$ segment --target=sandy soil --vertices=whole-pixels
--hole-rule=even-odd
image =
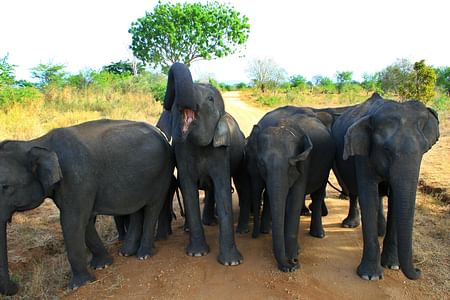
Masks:
[[[252,239],[250,234],[236,235],[236,242],[245,259],[242,265],[230,267],[221,266],[216,260],[218,253],[218,226],[205,227],[206,237],[211,249],[210,253],[203,257],[189,257],[185,255],[184,249],[188,241],[188,236],[181,228],[184,219],[178,218],[174,225],[174,234],[167,240],[157,242],[157,255],[145,261],[138,261],[135,257],[127,258],[114,255],[115,263],[107,269],[96,271],[97,281],[70,293],[64,294],[65,299],[209,299],[382,299],[405,299],[448,298],[448,293],[432,296],[425,280],[411,281],[406,279],[400,271],[385,270],[385,280],[371,282],[362,280],[356,274],[356,268],[359,263],[362,251],[362,236],[360,228],[354,229],[341,228],[340,224],[347,212],[348,204],[346,200],[339,200],[337,192],[329,189],[327,201],[329,215],[323,219],[327,237],[323,239],[314,238],[308,235],[309,217],[302,217],[299,240],[301,245],[300,262],[302,267],[295,273],[283,273],[278,271],[272,252],[272,241],[270,235],[264,235],[257,239]],[[253,125],[258,121],[265,112],[260,109],[249,106],[238,100],[239,95],[235,93],[225,93],[226,108],[237,120],[245,133],[249,134]],[[117,242],[112,247],[111,252],[116,253],[119,246]],[[430,163],[432,158],[426,157],[423,164]],[[434,172],[431,168],[423,173]],[[237,214],[237,206],[235,201],[234,208]]]

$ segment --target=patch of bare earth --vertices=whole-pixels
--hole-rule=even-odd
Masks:
[[[174,224],[174,233],[166,240],[156,242],[157,254],[144,262],[132,257],[119,257],[117,253],[120,243],[113,239],[114,231],[110,219],[105,217],[99,222],[107,247],[114,257],[114,263],[108,269],[95,271],[96,281],[75,291],[66,291],[64,287],[68,281],[69,272],[58,222],[58,212],[52,204],[48,203],[32,212],[15,216],[9,234],[10,268],[15,279],[20,281],[21,289],[16,299],[40,298],[91,299],[333,299],[450,299],[450,268],[449,205],[439,201],[449,188],[450,150],[449,131],[441,127],[441,140],[424,157],[421,174],[421,184],[418,189],[416,217],[414,231],[414,256],[417,266],[422,269],[423,278],[416,281],[407,280],[400,271],[386,270],[384,280],[371,282],[360,279],[355,270],[360,261],[363,247],[361,229],[341,228],[340,223],[347,214],[348,204],[346,200],[339,200],[337,192],[329,188],[327,198],[329,215],[323,218],[326,235],[324,239],[312,238],[308,233],[310,217],[302,217],[299,238],[301,248],[300,257],[301,269],[293,273],[278,272],[272,252],[272,240],[270,235],[263,235],[253,240],[250,234],[236,235],[236,242],[245,259],[242,265],[231,267],[221,266],[216,259],[218,252],[218,226],[204,227],[206,238],[211,250],[207,257],[186,257],[184,250],[188,242],[188,235],[182,231],[183,219],[179,217]],[[226,108],[238,121],[246,135],[267,110],[253,107],[239,101],[239,93],[226,94]],[[32,268],[37,259],[46,273],[33,277],[52,276],[48,281],[34,279],[34,285],[52,286],[43,291],[29,285],[37,268]],[[233,194],[235,217],[237,221],[238,205]],[[31,232],[31,236],[22,234],[24,230]],[[425,194],[434,191],[433,197]]]

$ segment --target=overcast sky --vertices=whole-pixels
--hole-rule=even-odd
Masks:
[[[245,48],[239,54],[228,58],[194,63],[191,68],[195,79],[210,74],[220,81],[249,81],[246,72],[249,59],[270,57],[290,75],[300,74],[310,79],[315,75],[334,77],[336,71],[353,71],[354,79],[359,80],[364,72],[371,73],[379,71],[399,58],[407,58],[413,62],[422,59],[434,66],[450,66],[450,0],[379,0],[375,1],[355,0],[289,0],[253,0],[218,1],[229,4],[249,18],[250,26],[250,36]],[[133,57],[128,45],[132,42],[128,30],[132,22],[149,11],[157,4],[155,0],[0,0],[0,58],[9,53],[9,62],[16,65],[16,75],[18,79],[30,79],[30,69],[38,64],[51,62],[66,65],[68,71],[74,73],[87,68],[98,69],[107,64]]]

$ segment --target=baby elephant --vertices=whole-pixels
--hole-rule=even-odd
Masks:
[[[52,198],[60,210],[61,226],[72,273],[69,288],[76,288],[96,279],[86,267],[87,260],[86,245],[93,255],[89,265],[94,268],[102,268],[112,263],[112,258],[108,253],[102,243],[95,228],[95,216],[99,214],[112,215],[131,215],[129,234],[124,244],[128,253],[134,252],[139,258],[145,258],[153,254],[153,233],[158,216],[168,192],[174,168],[174,160],[171,148],[164,136],[158,129],[148,124],[129,121],[98,120],[70,127],[55,129],[40,138],[28,141],[5,141],[0,144],[0,288],[1,294],[14,295],[17,291],[17,285],[9,278],[7,256],[6,225],[14,212],[32,209],[40,205],[46,197]]]

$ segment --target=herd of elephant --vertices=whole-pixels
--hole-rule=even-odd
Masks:
[[[239,217],[236,233],[249,233],[249,215],[253,213],[253,238],[271,229],[274,255],[279,269],[285,272],[295,271],[299,266],[298,258],[299,246],[298,236],[299,218],[307,194],[312,198],[310,234],[317,237],[325,236],[321,219],[329,172],[333,170],[341,186],[350,196],[350,209],[346,224],[351,227],[359,225],[359,202],[364,243],[362,258],[357,270],[358,276],[370,280],[382,279],[384,267],[401,270],[408,279],[417,279],[421,272],[412,264],[412,233],[417,185],[422,157],[439,138],[439,122],[436,112],[417,101],[395,102],[375,94],[363,103],[347,107],[320,109],[290,106],[278,108],[266,114],[254,127],[249,137],[245,138],[234,118],[226,112],[220,92],[209,84],[194,83],[188,67],[176,62],[169,71],[163,111],[156,127],[142,122],[103,120],[93,121],[70,127],[55,129],[42,137],[28,141],[0,141],[0,293],[10,295],[17,293],[17,284],[10,279],[8,268],[6,228],[14,212],[32,209],[38,206],[48,197],[53,199],[60,212],[60,221],[72,275],[68,288],[76,288],[96,279],[88,270],[86,246],[92,254],[89,267],[102,268],[112,263],[112,258],[104,246],[95,228],[95,217],[99,214],[118,216],[116,220],[123,239],[120,254],[145,259],[154,254],[154,236],[165,237],[170,231],[171,205],[174,191],[178,186],[182,193],[189,237],[186,253],[191,256],[203,256],[209,252],[202,224],[219,223],[219,248],[218,261],[224,265],[238,265],[244,260],[235,243],[231,191],[231,177],[239,197]],[[205,191],[205,208],[201,216],[198,189]],[[381,196],[388,196],[387,222],[384,218]],[[385,235],[381,254],[378,235]],[[177,180],[173,175],[176,166]]]

